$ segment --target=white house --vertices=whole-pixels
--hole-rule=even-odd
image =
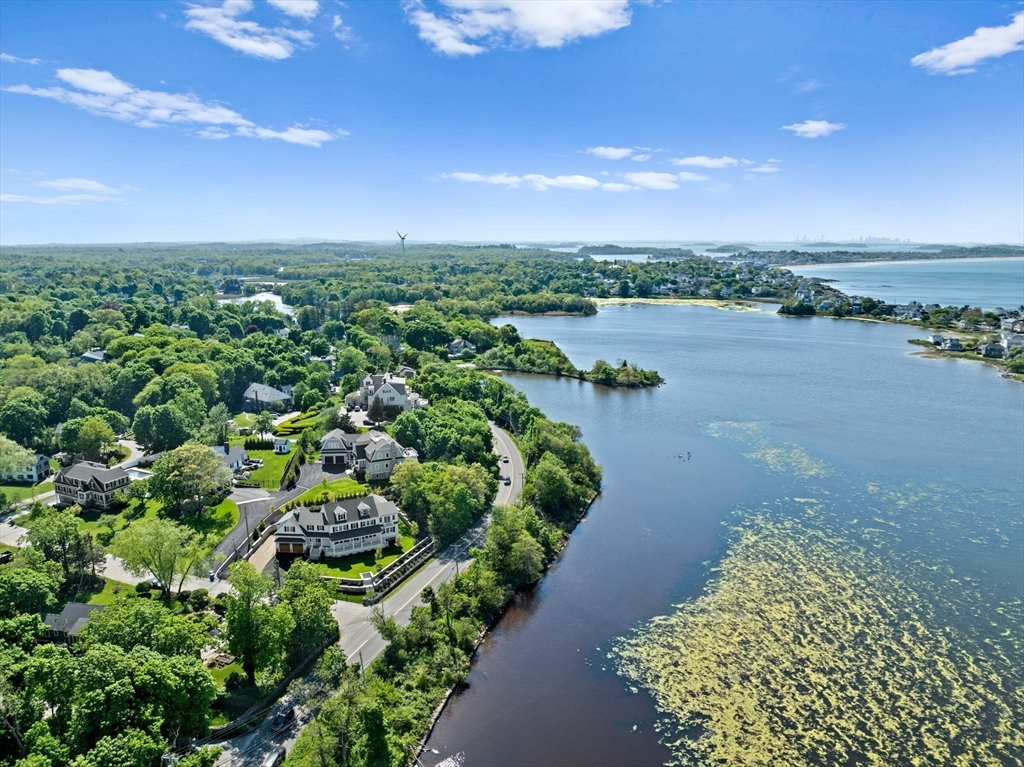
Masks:
[[[213,448],[224,465],[233,472],[237,472],[241,470],[249,458],[247,452],[242,446],[225,444],[224,446],[216,446]]]
[[[288,454],[291,449],[291,444],[290,439],[279,437],[274,440],[273,451],[277,454]]]
[[[266,385],[253,382],[246,390],[243,395],[243,401],[244,409],[254,412],[271,409],[273,405],[279,403],[284,407],[289,407],[292,403],[290,394]]]
[[[465,339],[457,338],[448,344],[448,352],[450,357],[458,357],[467,351],[475,354],[476,349],[475,345]]]
[[[407,386],[405,379],[389,373],[380,375],[368,375],[362,380],[359,392],[359,399],[363,407],[367,407],[378,397],[385,406],[396,406],[405,411],[426,407],[428,402]]]
[[[387,547],[398,537],[398,506],[375,493],[365,497],[331,502],[318,509],[299,506],[289,512],[278,522],[275,537],[276,551],[280,554],[302,554],[313,561],[322,557],[336,558]]]
[[[0,472],[0,480],[36,484],[42,481],[51,474],[49,460],[45,455],[37,454],[28,463],[19,468]]]
[[[336,428],[321,438],[321,460],[325,466],[338,466],[364,472],[369,480],[387,480],[396,466],[405,460],[419,457],[413,448],[405,448],[387,434],[376,431],[360,434],[347,434]]]

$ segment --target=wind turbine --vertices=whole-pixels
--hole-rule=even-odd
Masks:
[[[401,233],[396,230],[396,233],[399,237],[401,241],[402,245],[402,250],[404,256],[405,250],[405,240],[407,236],[408,232],[406,235],[402,235]]]

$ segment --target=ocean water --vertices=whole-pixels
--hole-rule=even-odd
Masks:
[[[849,721],[891,732],[885,747],[915,748],[920,723],[972,733],[957,748],[983,749],[1024,731],[1024,706],[1012,690],[1024,688],[1021,605],[1024,588],[1024,386],[977,362],[919,357],[907,340],[924,334],[910,327],[685,306],[603,306],[595,317],[507,317],[525,337],[552,339],[581,367],[623,357],[666,377],[662,387],[635,391],[606,389],[574,380],[528,375],[507,376],[552,418],[577,423],[604,472],[604,490],[545,579],[517,601],[480,648],[464,691],[452,698],[420,757],[425,765],[659,765],[686,757],[694,714],[718,725],[730,742],[776,756],[765,763],[810,764],[778,750],[798,739],[781,737],[770,721],[758,743],[748,745],[723,718],[735,693],[827,743],[836,742]],[[939,690],[948,686],[981,703],[970,713],[951,706],[922,706],[905,674],[908,668]],[[801,673],[834,686],[809,700],[779,693],[779,680],[801,679]],[[838,649],[827,644],[836,627],[866,627]],[[827,699],[836,705],[826,717],[801,719],[802,711]],[[938,738],[935,755],[923,763],[952,763]],[[872,748],[854,735],[851,754]],[[795,646],[818,648],[812,656],[793,652]],[[805,583],[827,583],[830,588],[801,590]],[[886,627],[907,628],[898,642]],[[697,648],[704,656],[680,654],[683,647]],[[848,674],[862,682],[843,686]]]
[[[868,296],[890,302],[904,303],[915,300],[925,304],[932,303],[959,306],[968,305],[991,309],[998,307],[1009,309],[1024,305],[1024,258],[997,258],[993,259],[961,259],[817,265],[790,267],[795,274],[833,279],[834,286],[848,295]]]

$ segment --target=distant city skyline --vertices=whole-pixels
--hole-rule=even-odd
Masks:
[[[845,241],[874,237],[925,243],[1024,243],[1024,12],[1020,3],[983,2],[726,4],[579,0],[543,2],[449,0],[346,4],[332,0],[198,0],[194,2],[5,2],[0,39],[0,244],[327,240],[394,242],[396,227],[414,242],[498,242]]]

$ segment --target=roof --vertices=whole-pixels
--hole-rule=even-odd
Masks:
[[[101,482],[106,483],[129,476],[119,465],[111,468],[93,462],[83,461],[58,471],[58,475],[67,479],[76,480],[83,483],[88,482],[94,478]]]
[[[104,606],[73,602],[68,602],[60,613],[46,613],[42,615],[42,620],[50,630],[67,634],[71,636],[76,636],[88,622],[93,611],[102,611]]]
[[[298,525],[307,536],[325,537],[335,541],[375,534],[382,529],[378,521],[381,516],[398,513],[398,507],[392,502],[376,494],[372,494],[363,497],[331,502],[326,504],[318,510],[313,510],[303,506],[296,507],[291,513]],[[374,520],[374,524],[335,532],[309,530],[314,525],[330,526],[366,520]],[[282,528],[284,520],[278,524],[278,531]],[[278,538],[285,538],[288,534],[281,534]]]
[[[274,441],[275,445],[279,444],[283,444],[290,443],[290,439],[283,437],[277,437]]]
[[[227,451],[223,446],[218,446],[214,448],[223,462],[229,465],[244,461],[247,457],[247,452],[241,445],[232,445]]]
[[[281,401],[290,399],[289,395],[275,388],[259,383],[251,383],[244,393],[244,398],[267,402],[276,401]]]
[[[88,351],[80,355],[80,359],[87,361],[107,361],[107,355],[105,351],[99,350],[91,350],[93,351]]]
[[[367,377],[371,379],[373,392],[375,393],[385,384],[389,384],[398,392],[402,394],[406,394],[406,388],[405,379],[391,374],[386,374],[378,375],[374,374]]]
[[[346,443],[348,449],[355,448],[363,454],[368,452],[372,454],[376,449],[385,445],[393,446],[400,452],[404,448],[395,440],[385,433],[373,430],[366,433],[354,434],[344,432],[339,429],[335,429],[322,436],[321,441],[322,447],[329,439],[338,439]]]

